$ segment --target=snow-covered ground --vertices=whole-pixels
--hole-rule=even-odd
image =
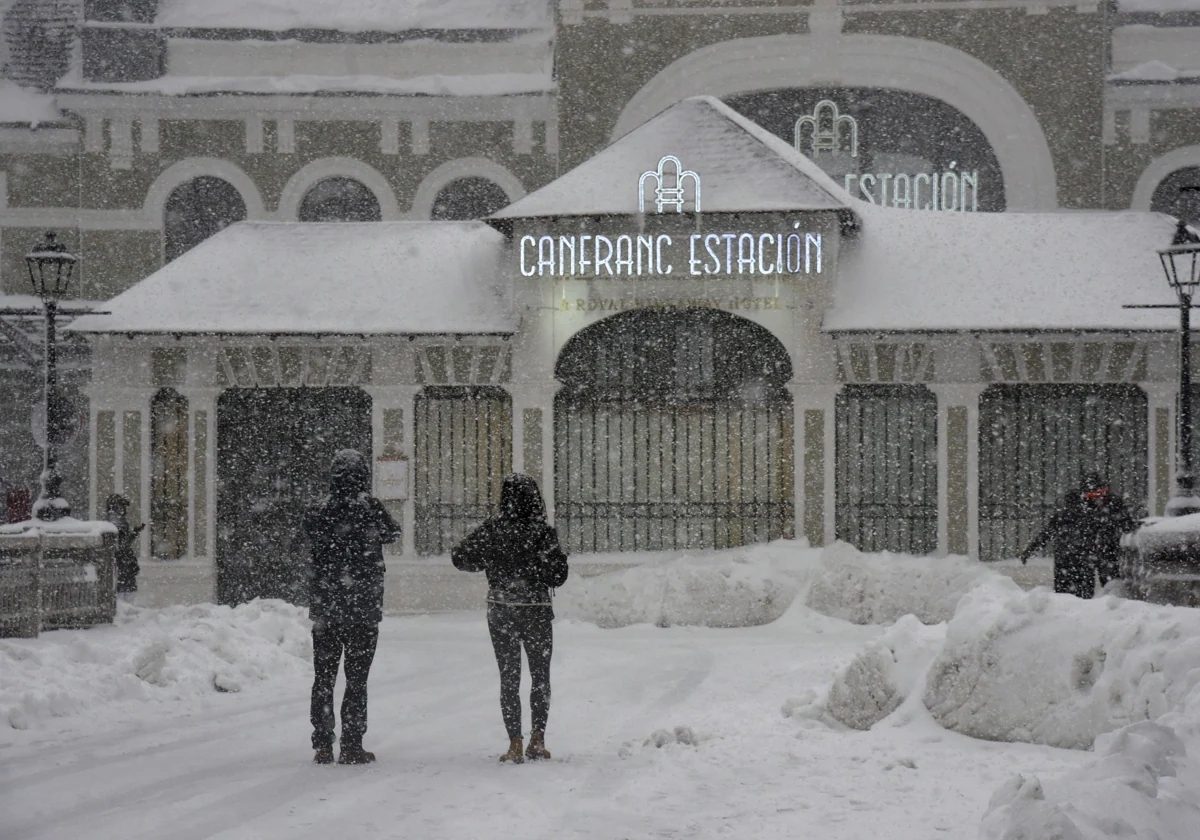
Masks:
[[[671,558],[570,583],[558,594],[549,764],[508,767],[495,762],[505,740],[497,705],[498,679],[480,612],[385,618],[371,682],[370,747],[381,760],[365,768],[312,766],[306,707],[311,668],[305,612],[274,601],[225,607],[122,608],[115,626],[44,634],[39,640],[0,640],[0,838],[305,838],[309,837],[536,838],[782,837],[861,838],[1175,838],[1200,836],[1200,760],[1200,692],[1200,612],[1105,599],[1086,603],[1040,590],[1025,592],[1004,577],[964,561],[861,555],[842,545],[821,551],[778,543],[753,549]]]

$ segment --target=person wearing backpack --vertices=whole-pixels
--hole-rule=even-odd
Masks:
[[[489,518],[465,538],[452,552],[452,564],[461,571],[487,573],[487,623],[500,675],[500,701],[502,717],[511,743],[499,761],[520,764],[527,758],[535,760],[551,758],[544,742],[551,695],[550,668],[553,642],[551,590],[562,585],[568,577],[567,555],[561,549],[556,529],[547,522],[544,501],[535,480],[525,474],[510,474],[503,479],[498,515]],[[528,660],[531,678],[531,730],[529,748],[523,752],[522,719],[520,688],[522,647]]]

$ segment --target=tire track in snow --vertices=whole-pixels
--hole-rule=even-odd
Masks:
[[[104,803],[110,799],[110,794],[78,801],[70,809],[52,814],[42,814],[15,825],[6,825],[0,820],[0,835],[6,840],[56,839],[76,835],[82,827],[98,824],[102,817],[131,809],[175,791],[195,789],[196,784],[215,779],[226,783],[260,775],[268,759],[275,759],[290,768],[298,748],[290,744],[264,756],[261,744],[237,738],[237,732],[262,726],[262,720],[241,723],[236,729],[194,736],[115,757],[84,767],[54,768],[5,786],[6,795],[15,796],[21,788],[34,788],[51,776],[57,786],[65,776],[98,771],[147,758],[184,747],[208,744],[221,749],[228,743],[238,744],[252,759],[247,762],[238,761],[239,753],[226,753],[222,763],[160,780],[120,794],[124,804],[115,808],[104,809]],[[286,797],[278,798],[275,783],[265,783],[246,789],[252,791],[261,788],[272,794],[272,798],[252,797],[259,811],[264,814],[310,791],[296,788],[295,780],[311,777],[320,779],[322,786],[330,781],[324,774],[313,776],[314,767],[308,764],[309,750],[304,750],[305,761],[304,770],[286,775]],[[190,832],[191,819],[213,814],[214,809],[207,804],[191,811],[168,829],[158,826],[145,836],[159,838],[208,837]],[[460,692],[455,680],[447,680],[451,685],[434,699],[408,710],[406,714],[418,716],[440,710]],[[272,708],[277,719],[279,710],[308,704],[307,696],[302,700],[278,702]],[[404,682],[408,676],[387,679],[374,690]],[[78,781],[71,786],[77,791],[89,789]],[[239,816],[232,825],[240,824],[244,819]],[[242,800],[241,792],[231,798]],[[223,803],[217,813],[225,813]]]

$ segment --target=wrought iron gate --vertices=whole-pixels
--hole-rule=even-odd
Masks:
[[[504,389],[491,387],[426,387],[417,397],[415,405],[415,549],[421,555],[447,554],[459,540],[496,510],[503,478],[512,468],[512,419],[511,398]]]
[[[566,549],[575,552],[726,547],[792,536],[794,526],[793,454],[793,409],[790,395],[782,385],[792,374],[785,350],[764,328],[730,314],[713,310],[633,311],[608,318],[576,335],[561,354],[556,375],[566,385],[555,400],[555,520]]]
[[[994,560],[1017,556],[1047,521],[1065,493],[1078,487],[1085,472],[1099,471],[1136,511],[1145,504],[1148,478],[1147,447],[1147,398],[1135,385],[994,385],[981,395],[979,429],[979,519],[981,560]]]
[[[937,410],[936,395],[921,385],[846,385],[838,395],[835,408],[835,524],[837,537],[865,551],[890,551],[924,555],[937,549],[938,502]]]

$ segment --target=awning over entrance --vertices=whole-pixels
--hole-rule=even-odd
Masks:
[[[285,223],[244,222],[225,229],[108,303],[112,315],[80,317],[70,329],[88,333],[211,334],[364,334],[513,333],[518,325],[510,285],[502,279],[504,236],[482,222]]]

